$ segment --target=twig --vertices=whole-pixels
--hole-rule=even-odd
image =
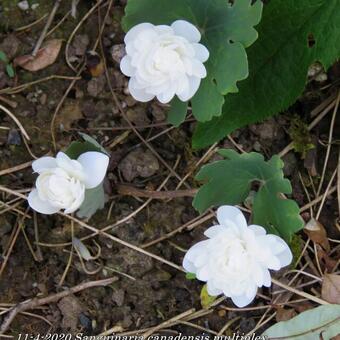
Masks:
[[[145,255],[153,258],[178,270],[184,272],[186,271],[180,266],[159,256],[149,252],[143,249],[112,235],[94,227],[72,216],[59,212],[58,214],[72,220],[87,229],[92,231],[95,235],[99,234],[104,236],[118,243],[136,251]],[[10,189],[1,185],[0,186],[0,190],[17,196],[27,200],[26,196],[16,191]]]
[[[25,311],[36,308],[43,305],[55,302],[71,294],[74,294],[88,288],[96,287],[101,286],[105,286],[109,285],[117,280],[117,277],[114,277],[106,279],[100,280],[87,282],[83,283],[59,293],[54,294],[43,298],[34,298],[18,304],[12,308],[8,315],[1,326],[0,331],[0,335],[7,331],[11,323],[17,315],[19,313],[25,312]]]
[[[289,286],[273,278],[272,279],[272,283],[273,283],[282,288],[300,296],[304,297],[321,305],[328,304],[329,304],[328,302],[322,299],[305,292],[299,290]]]
[[[334,106],[336,101],[337,100],[333,100],[314,120],[310,123],[308,127],[308,131],[312,130],[325,116],[325,115],[329,113]],[[291,150],[293,149],[295,143],[291,142],[278,154],[279,157],[283,157],[285,155]],[[319,108],[321,106],[320,104]]]
[[[340,152],[339,150],[338,159],[337,176],[337,190],[338,206],[338,211],[340,216]]]
[[[191,309],[174,317],[154,327],[147,331],[143,334],[143,338],[147,340],[150,335],[159,330],[167,327],[172,325],[175,322],[195,312],[195,309]]]
[[[24,128],[20,122],[11,111],[10,111],[5,107],[0,104],[0,109],[1,109],[10,116],[17,125],[24,136],[29,140],[30,140],[30,138]]]
[[[37,54],[44,40],[48,30],[50,26],[51,25],[55,15],[62,0],[56,0],[51,12],[45,25],[37,42],[32,52],[32,56],[35,57]]]
[[[8,174],[25,169],[26,168],[31,166],[32,162],[31,161],[29,162],[23,163],[18,165],[11,168],[5,169],[0,171],[0,176],[2,176]]]
[[[115,186],[119,194],[128,196],[132,196],[148,198],[157,199],[169,199],[183,197],[194,197],[197,192],[197,189],[180,190],[170,191],[158,191],[146,190],[140,189],[129,185],[119,184]]]
[[[4,97],[0,95],[0,101],[2,101],[8,105],[12,108],[15,109],[17,107],[17,103],[16,102]]]
[[[328,142],[325,159],[320,182],[318,187],[317,194],[318,195],[320,194],[322,187],[326,171],[329,157],[332,143],[333,133],[335,122],[336,117],[339,106],[340,96],[340,92],[339,90],[338,95],[336,101],[335,107],[333,113],[331,121],[329,133]]]

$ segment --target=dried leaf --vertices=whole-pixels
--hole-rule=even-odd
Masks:
[[[277,322],[290,320],[291,319],[296,316],[296,313],[294,309],[292,308],[287,309],[280,306],[277,308],[276,319]]]
[[[72,240],[73,245],[76,249],[83,259],[87,261],[93,259],[92,255],[91,254],[87,248],[81,240],[75,237],[73,237]]]
[[[41,70],[54,63],[57,58],[61,48],[62,44],[62,39],[53,39],[46,42],[38,52],[36,56],[28,55],[21,56],[14,59],[14,64],[19,66],[26,70],[33,72]]]
[[[209,308],[211,304],[215,301],[216,297],[217,296],[210,296],[207,291],[207,285],[204,285],[202,288],[200,295],[201,305],[204,309],[205,309]]]
[[[316,243],[321,245],[327,252],[330,250],[330,245],[327,237],[327,233],[323,225],[319,222],[313,218],[305,225],[304,230],[305,232],[312,241]]]
[[[66,102],[61,111],[56,120],[56,125],[60,127],[63,130],[69,130],[74,122],[79,120],[83,118],[83,116],[78,102],[74,100],[69,100],[71,101]]]
[[[340,275],[332,274],[325,274],[323,279],[322,290],[321,294],[322,298],[330,303],[335,304],[340,304]]]

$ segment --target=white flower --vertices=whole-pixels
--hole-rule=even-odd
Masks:
[[[188,101],[197,92],[202,78],[206,78],[207,72],[203,64],[209,57],[209,52],[206,47],[198,43],[201,39],[201,35],[199,31],[195,26],[188,22],[183,20],[176,20],[171,26],[163,25],[156,26],[149,23],[142,23],[133,27],[126,35],[124,40],[126,45],[126,55],[121,61],[120,67],[122,72],[127,76],[132,77],[129,81],[129,90],[132,96],[137,100],[142,102],[146,102],[152,100],[156,96],[161,103],[169,103],[176,94],[182,102]]]
[[[36,181],[36,188],[31,191],[28,197],[28,202],[31,208],[40,213],[47,214],[52,214],[64,209],[66,214],[74,212],[80,207],[84,200],[85,194],[85,189],[89,189],[94,188],[102,182],[105,176],[109,161],[109,157],[103,153],[90,151],[92,152],[86,152],[80,155],[77,160],[72,160],[64,152],[59,152],[56,158],[50,157],[43,157],[33,162],[32,167],[39,175]]]
[[[278,270],[292,262],[292,254],[288,246],[283,239],[275,235],[267,235],[263,227],[256,225],[247,226],[246,218],[238,208],[230,206],[222,206],[217,211],[217,217],[219,224],[209,228],[204,233],[209,239],[199,242],[191,247],[184,257],[183,266],[187,272],[196,274],[197,279],[207,282],[207,292],[212,296],[223,294],[228,297],[239,307],[243,307],[249,304],[255,297],[258,287],[271,285],[271,278],[269,270]]]

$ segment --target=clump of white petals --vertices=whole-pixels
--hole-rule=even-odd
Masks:
[[[188,101],[197,92],[202,78],[205,78],[207,74],[205,66],[203,64],[209,57],[209,52],[205,46],[199,43],[201,39],[201,35],[199,31],[195,26],[188,22],[183,20],[176,20],[171,26],[163,25],[154,25],[150,23],[142,23],[137,25],[130,29],[126,35],[124,40],[126,47],[126,55],[121,61],[120,67],[122,72],[130,78],[128,87],[131,94],[137,101],[146,102],[151,100],[155,97],[162,103],[167,103],[171,101],[176,94],[181,101]]]
[[[36,188],[31,191],[28,197],[28,202],[31,208],[40,213],[45,214],[52,214],[62,210],[67,214],[75,211],[80,207],[84,200],[85,196],[85,190],[97,187],[103,180],[105,176],[109,161],[109,157],[103,153],[90,151],[92,152],[86,152],[80,155],[77,160],[70,159],[65,153],[59,152],[56,157],[43,157],[33,162],[32,165],[33,171],[39,174],[36,183]]]
[[[247,225],[244,215],[238,208],[231,206],[222,206],[217,211],[217,217],[219,224],[209,228],[204,233],[209,239],[199,242],[191,247],[184,257],[183,266],[187,272],[196,274],[197,279],[207,282],[207,292],[212,296],[223,294],[231,299],[239,307],[243,307],[249,304],[255,297],[258,287],[269,287],[271,283],[271,276],[269,270],[279,270],[292,262],[292,254],[288,246],[283,239],[275,235],[267,234],[263,227],[256,225]]]

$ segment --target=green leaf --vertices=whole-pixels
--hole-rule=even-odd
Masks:
[[[173,125],[177,127],[185,120],[186,115],[187,111],[188,104],[189,103],[180,101],[176,96],[171,102],[171,107],[168,113],[167,121]]]
[[[85,198],[82,204],[77,212],[77,216],[81,218],[89,218],[98,210],[103,208],[105,204],[105,196],[104,192],[103,183],[100,184],[100,185],[92,189],[85,190]],[[65,152],[71,159],[76,159],[82,154],[89,151],[94,151],[103,153],[109,155],[107,151],[94,139],[90,136],[84,133],[80,133],[85,142],[76,141],[72,142]]]
[[[11,64],[7,64],[6,67],[6,71],[9,77],[12,78],[15,76],[15,72],[12,65]]]
[[[259,38],[253,46],[247,50],[250,72],[248,79],[240,83],[238,94],[232,94],[226,97],[222,115],[207,123],[199,124],[193,139],[193,147],[198,148],[208,146],[221,139],[236,129],[261,120],[287,109],[297,98],[302,92],[305,86],[308,69],[313,62],[320,61],[327,70],[340,55],[340,0],[275,0],[264,6],[263,17],[258,29],[259,33]],[[308,42],[312,36],[316,43],[310,47]]]
[[[104,154],[109,155],[109,153],[94,139],[88,135],[80,132],[79,134],[80,134],[85,141],[86,142],[83,142],[75,141],[71,143],[65,152],[71,159],[76,159],[83,153],[90,151],[94,151],[104,153]]]
[[[88,135],[84,133],[80,132],[79,133],[85,141],[89,142],[90,143],[103,153],[109,156],[109,154],[105,148],[98,143],[95,139]]]
[[[194,199],[193,205],[200,213],[212,206],[219,206],[224,204],[233,205],[242,203],[248,196],[253,182],[258,183],[259,188],[255,194],[253,205],[253,223],[263,226],[270,233],[278,234],[288,242],[290,242],[292,235],[303,227],[303,222],[299,214],[299,208],[295,201],[283,198],[281,194],[291,194],[292,190],[289,180],[283,177],[283,163],[278,156],[273,156],[272,159],[266,162],[261,154],[255,153],[249,153],[239,154],[232,150],[220,150],[220,154],[226,158],[225,160],[217,161],[202,167],[196,177],[197,180],[206,182],[199,190]]]
[[[82,204],[77,212],[77,216],[80,218],[89,218],[98,210],[103,208],[105,204],[105,196],[104,192],[103,183],[100,184],[100,185],[92,189],[87,189],[85,192],[85,198]]]
[[[71,159],[76,159],[82,154],[89,151],[94,151],[101,152],[101,150],[90,142],[83,142],[75,141],[71,143],[65,152]]]
[[[6,63],[8,62],[8,60],[6,54],[2,51],[0,49],[0,61],[2,61]]]
[[[262,335],[270,339],[274,338],[279,339],[306,340],[330,339],[340,334],[340,305],[330,304],[328,305],[323,305],[313,309],[308,310],[289,320],[280,322],[267,329]]]
[[[123,28],[127,31],[132,27],[143,22],[149,22],[155,24],[170,24],[179,19],[187,20],[200,29],[202,36],[201,42],[209,49],[210,56],[205,65],[207,69],[208,76],[202,83],[203,90],[198,91],[193,99],[193,114],[199,121],[208,121],[214,116],[221,114],[225,94],[232,92],[237,92],[237,82],[246,78],[248,74],[248,63],[245,48],[249,46],[256,40],[258,35],[254,27],[260,21],[262,10],[262,1],[257,1],[251,6],[251,0],[235,0],[233,6],[224,0],[129,0],[125,10],[126,15],[123,19]]]
[[[216,300],[216,296],[210,296],[207,291],[207,286],[206,284],[202,287],[200,295],[201,305],[204,309],[208,309],[212,303]]]
[[[196,274],[192,273],[186,273],[186,279],[191,280],[197,279],[196,278]]]

